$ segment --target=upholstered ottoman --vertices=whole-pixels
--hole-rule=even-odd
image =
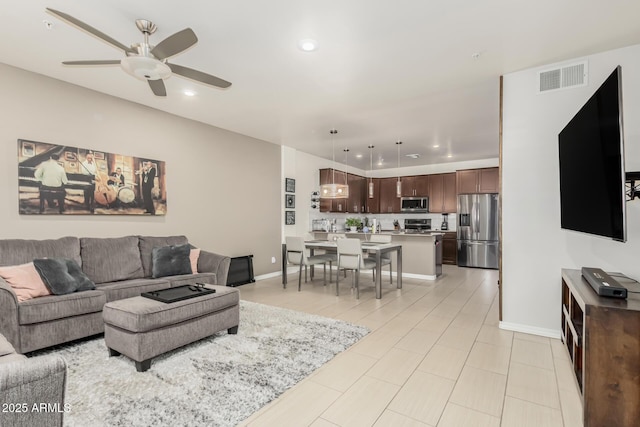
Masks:
[[[206,285],[207,288],[215,289],[216,293],[210,294],[172,303],[166,303],[140,296],[110,302],[105,305],[103,311],[105,342],[111,356],[123,354],[134,360],[137,371],[142,372],[150,368],[152,358],[169,351],[209,336],[226,328],[229,334],[237,334],[239,319],[239,290],[224,286]]]

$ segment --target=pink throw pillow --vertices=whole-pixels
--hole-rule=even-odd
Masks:
[[[16,294],[19,302],[42,296],[52,295],[45,285],[32,262],[15,266],[0,267],[0,275],[12,288]]]
[[[190,252],[190,256],[189,256],[191,264],[192,272],[194,274],[198,273],[197,266],[198,260],[200,253],[201,249],[195,248],[197,249],[191,249]]]

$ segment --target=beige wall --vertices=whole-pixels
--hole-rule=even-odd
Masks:
[[[280,230],[281,207],[280,202],[281,184],[280,147],[276,145],[162,112],[29,72],[0,64],[0,238],[54,238],[67,235],[105,237],[132,234],[159,235],[184,234],[196,246],[231,256],[253,254],[255,275],[277,271],[280,265]],[[27,216],[18,214],[17,142],[19,138],[164,160],[167,166],[168,215],[162,217],[136,216]],[[276,256],[276,264],[271,263],[271,256]]]

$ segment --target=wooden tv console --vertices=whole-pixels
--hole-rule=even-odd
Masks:
[[[562,269],[562,340],[567,347],[583,402],[583,419],[585,427],[604,426],[637,426],[640,421],[640,294],[629,293],[627,300],[600,297],[582,277],[580,270]]]

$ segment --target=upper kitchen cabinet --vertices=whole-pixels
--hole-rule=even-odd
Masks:
[[[320,185],[333,183],[344,184],[346,183],[349,187],[349,197],[346,199],[328,199],[320,198],[320,212],[334,212],[357,213],[364,213],[366,208],[364,199],[365,195],[365,178],[360,176],[346,173],[342,171],[330,169],[320,169]]]
[[[392,177],[390,178],[382,178],[379,180],[380,184],[380,192],[379,213],[399,213],[401,206],[399,197],[397,197],[396,189],[397,177]]]
[[[429,196],[429,183],[430,175],[419,175],[417,176],[407,176],[401,177],[402,187],[402,197],[425,197]]]
[[[367,178],[365,181],[365,199],[366,213],[380,213],[380,178]],[[369,182],[373,183],[373,197],[369,197]]]
[[[349,196],[346,207],[346,211],[350,213],[365,213],[365,209],[366,211],[364,196],[365,198],[365,178],[361,176],[350,174],[348,174]]]
[[[459,194],[488,193],[497,193],[499,190],[499,168],[483,168],[479,169],[460,170],[456,172],[457,192]]]
[[[338,170],[328,169],[320,169],[320,185],[333,183],[344,184],[348,184],[347,173]],[[349,199],[332,199],[320,198],[320,212],[347,212],[349,204]]]
[[[429,175],[429,212],[434,213],[455,213],[457,208],[456,179],[456,173],[446,173],[442,174]]]

